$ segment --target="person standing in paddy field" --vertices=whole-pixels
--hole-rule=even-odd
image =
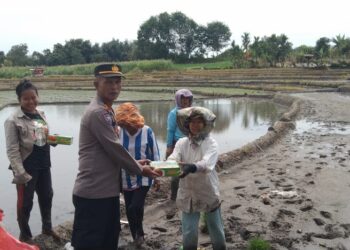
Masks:
[[[193,95],[191,91],[187,89],[181,89],[175,92],[175,99],[176,107],[171,110],[168,114],[167,123],[167,137],[166,160],[173,151],[176,143],[180,138],[185,137],[181,131],[178,127],[176,121],[176,114],[178,110],[192,106],[193,100]],[[178,190],[179,182],[179,177],[171,177],[171,188],[170,201],[175,202]],[[176,208],[172,208],[170,207],[167,212],[167,216],[170,217],[175,216]]]
[[[117,125],[112,105],[119,95],[121,90],[121,83],[124,76],[120,65],[114,64],[101,64],[96,67],[94,71],[95,78],[94,83],[96,90],[96,96],[90,103],[86,109],[81,119],[79,142],[79,171],[77,175],[73,191],[73,202],[75,209],[72,237],[72,245],[75,250],[91,249],[108,250],[117,249],[120,230],[120,209],[119,196],[121,189],[121,167],[132,174],[141,175],[154,178],[160,175],[153,171],[150,166],[146,165],[147,160],[136,161],[120,143],[119,138]]]
[[[12,183],[16,184],[17,192],[17,218],[20,230],[19,240],[25,242],[32,244],[34,243],[29,223],[30,214],[33,206],[34,193],[37,193],[42,223],[42,233],[51,236],[58,241],[60,238],[52,228],[51,214],[53,194],[51,172],[50,146],[47,142],[47,137],[50,129],[44,113],[36,109],[39,102],[38,90],[29,80],[25,79],[20,82],[16,87],[16,92],[20,106],[5,122],[5,131],[7,154],[10,164],[10,168],[13,172],[14,176]]]
[[[117,124],[120,128],[119,130],[120,140],[124,148],[137,160],[146,159],[152,161],[159,161],[160,158],[158,145],[153,131],[149,126],[145,125],[144,117],[141,115],[138,109],[133,103],[128,102],[118,105],[115,111]],[[144,241],[143,221],[145,200],[148,192],[153,183],[156,188],[156,190],[159,189],[159,180],[147,177],[143,177],[140,175],[131,175],[123,169],[122,172],[122,183],[126,212],[132,237],[137,247],[141,246]]]
[[[196,250],[198,243],[198,226],[201,212],[205,214],[208,229],[213,249],[216,250],[226,250],[226,243],[222,218],[221,217],[221,204],[219,190],[219,179],[215,167],[218,157],[218,146],[216,141],[210,135],[211,130],[213,129],[216,116],[208,109],[201,107],[191,107],[177,111],[177,124],[186,137],[180,139],[176,144],[172,154],[168,158],[168,160],[175,160],[180,166],[181,172],[179,176],[180,180],[178,193],[176,203],[178,207],[182,212],[182,223],[183,249],[188,250]]]

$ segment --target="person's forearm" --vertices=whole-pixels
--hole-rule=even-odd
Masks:
[[[218,152],[217,145],[214,141],[213,143],[209,145],[208,149],[204,152],[203,158],[199,161],[195,162],[198,172],[204,172],[213,171],[215,167],[216,163],[218,159]]]
[[[167,143],[166,141],[167,147],[173,147],[174,142],[175,138],[174,140],[175,136],[175,131],[168,131],[167,134]]]
[[[167,147],[166,152],[166,159],[168,159],[168,158],[172,153],[174,149],[173,147]]]

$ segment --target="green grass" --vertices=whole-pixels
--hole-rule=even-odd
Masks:
[[[231,68],[231,61],[225,61],[209,63],[185,64],[175,64],[170,60],[161,60],[144,60],[123,62],[119,62],[122,66],[124,73],[128,73],[132,74],[142,72],[140,73],[147,72],[160,71],[179,70],[206,69],[227,69]],[[93,63],[91,64],[73,65],[51,66],[45,66],[44,75],[49,76],[55,76],[59,75],[70,76],[89,75],[91,76],[96,65],[101,63]],[[22,78],[31,76],[31,66],[26,67],[0,67],[0,78],[12,79],[15,78]]]
[[[232,63],[229,61],[221,61],[219,62],[206,63],[182,64],[174,64],[174,68],[177,70],[185,70],[200,69],[204,69],[208,70],[213,69],[231,69],[232,67]]]
[[[29,76],[31,76],[31,72],[29,71],[30,67],[0,67],[0,78],[12,79],[13,78],[23,78]]]
[[[123,71],[125,71],[125,73],[134,71],[149,72],[156,71],[173,70],[174,68],[174,64],[169,60],[144,60],[140,61],[134,61],[126,62],[122,63]]]
[[[124,73],[133,72],[148,72],[155,71],[174,70],[174,64],[169,60],[141,60],[139,61],[119,62],[122,66]],[[91,64],[74,65],[52,66],[45,66],[44,75],[48,76],[57,75],[66,75],[70,76],[75,75],[86,75],[91,76],[96,65],[101,63],[93,63]],[[7,78],[7,79],[28,77],[32,75],[30,69],[34,67],[0,67],[0,78]]]
[[[271,246],[269,242],[259,237],[255,237],[251,239],[250,239],[248,243],[248,247],[247,250],[270,250],[271,248]]]
[[[321,83],[326,80],[328,83],[334,80],[347,80],[350,76],[348,70],[329,70],[325,71],[297,68],[279,68],[257,69],[233,69],[232,64],[229,60],[224,61],[201,63],[176,64],[169,60],[141,60],[135,61],[119,62],[122,66],[123,72],[132,78],[134,76],[139,77],[143,77],[150,72],[165,72],[163,77],[167,77],[170,71],[176,72],[174,74],[198,77],[202,76],[215,78],[216,73],[210,70],[225,70],[221,72],[221,76],[243,79],[263,80],[268,78],[282,80],[300,80],[308,82],[315,80]],[[93,63],[91,64],[55,66],[45,66],[44,75],[50,77],[57,77],[66,76],[77,77],[82,76],[84,77],[93,75],[93,71],[96,65],[101,63]],[[26,67],[0,67],[0,79],[18,79],[31,76],[31,66]],[[224,69],[232,69],[230,72]],[[158,74],[158,77],[161,77],[162,73]]]

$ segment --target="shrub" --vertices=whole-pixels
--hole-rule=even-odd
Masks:
[[[270,250],[271,248],[270,243],[267,241],[259,237],[255,237],[251,239],[250,238],[248,245],[248,250]]]

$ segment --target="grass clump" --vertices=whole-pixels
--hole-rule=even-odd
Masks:
[[[126,73],[136,71],[144,72],[161,71],[165,71],[174,70],[174,63],[170,60],[161,60],[143,60],[123,62],[117,62],[122,65],[123,73]],[[95,68],[99,63],[92,63],[90,64],[64,65],[54,66],[44,66],[44,75],[47,76],[92,76]],[[31,72],[30,69],[35,68],[34,66],[20,67],[15,66],[13,67],[0,67],[0,78],[10,79],[15,78],[21,78],[31,76]]]
[[[31,76],[31,73],[29,69],[31,67],[0,67],[0,78],[12,79],[13,78],[22,78],[26,77]]]
[[[229,61],[220,61],[216,62],[200,63],[179,64],[174,64],[174,68],[178,70],[198,70],[198,69],[202,70],[206,70],[225,69],[232,69],[232,63]]]
[[[259,237],[255,237],[251,239],[250,238],[248,245],[248,250],[270,250],[271,248],[271,246],[269,242]]]

